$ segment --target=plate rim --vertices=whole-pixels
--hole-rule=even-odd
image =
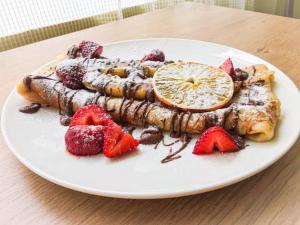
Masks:
[[[298,139],[300,134],[300,124],[298,127],[298,135],[295,135],[285,149],[278,154],[271,160],[256,167],[243,173],[238,173],[228,179],[222,183],[214,182],[206,183],[206,188],[196,188],[195,186],[191,186],[183,191],[172,191],[171,193],[164,190],[159,192],[160,193],[146,191],[148,193],[138,192],[138,193],[101,190],[72,183],[55,177],[46,173],[41,170],[36,168],[30,162],[23,158],[13,146],[7,135],[4,125],[6,116],[5,112],[10,99],[16,94],[16,88],[14,88],[7,97],[1,111],[1,128],[4,139],[9,149],[22,164],[33,172],[47,180],[63,187],[85,193],[107,197],[130,199],[155,199],[179,197],[197,194],[215,190],[239,182],[252,176],[262,171],[272,165],[288,152]],[[139,41],[163,40],[180,41],[185,41],[202,43],[228,48],[234,49],[260,59],[264,63],[271,65],[283,74],[295,88],[300,96],[299,88],[297,86],[290,77],[283,72],[276,66],[257,56],[236,48],[212,42],[191,39],[175,38],[145,38],[143,39],[131,39],[108,43],[106,43],[102,46],[106,46]]]

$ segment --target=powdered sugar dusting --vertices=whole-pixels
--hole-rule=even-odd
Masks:
[[[229,75],[219,69],[198,63],[178,63],[166,66],[159,69],[154,79],[156,89],[163,98],[170,99],[178,105],[179,107],[195,109],[206,109],[222,105],[230,100],[233,94],[233,82]]]

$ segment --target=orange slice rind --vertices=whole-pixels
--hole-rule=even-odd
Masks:
[[[153,76],[153,86],[156,97],[165,104],[176,107],[183,110],[204,111],[210,111],[215,110],[224,106],[231,100],[234,92],[234,84],[232,78],[225,72],[221,69],[200,63],[190,62],[178,62],[176,63],[169,64],[158,69]]]

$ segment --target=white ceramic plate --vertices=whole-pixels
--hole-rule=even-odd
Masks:
[[[196,61],[212,65],[220,65],[226,58],[231,57],[235,65],[241,67],[258,63],[266,64],[272,70],[276,71],[276,84],[275,91],[282,104],[282,119],[276,131],[276,136],[272,141],[264,143],[256,143],[248,141],[249,147],[242,151],[228,154],[216,154],[204,156],[194,156],[192,152],[195,140],[182,152],[182,158],[165,164],[159,163],[168,153],[168,147],[160,147],[155,151],[152,146],[140,145],[139,151],[116,160],[105,158],[102,154],[92,157],[74,157],[66,152],[64,146],[64,135],[67,128],[60,125],[57,109],[43,108],[33,115],[20,113],[18,109],[28,103],[14,91],[9,96],[3,109],[2,118],[2,129],[5,139],[13,153],[25,166],[46,179],[68,188],[88,193],[105,196],[125,198],[160,198],[184,196],[213,190],[239,181],[253,175],[269,166],[285,154],[298,138],[300,127],[300,108],[299,101],[300,97],[298,89],[287,76],[274,66],[259,58],[236,49],[212,43],[190,40],[168,39],[149,39],[145,40],[135,40],[109,44],[104,47],[104,55],[108,57],[118,57],[124,59],[139,59],[146,53],[155,48],[163,49],[167,59],[176,59]]]

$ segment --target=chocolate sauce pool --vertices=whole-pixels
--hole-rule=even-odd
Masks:
[[[147,145],[156,144],[160,142],[163,138],[163,134],[161,130],[158,128],[154,126],[150,126],[142,131],[140,138],[140,143],[143,144]]]
[[[41,104],[39,103],[32,103],[31,105],[25,106],[19,109],[20,112],[30,114],[35,113],[41,108]]]

